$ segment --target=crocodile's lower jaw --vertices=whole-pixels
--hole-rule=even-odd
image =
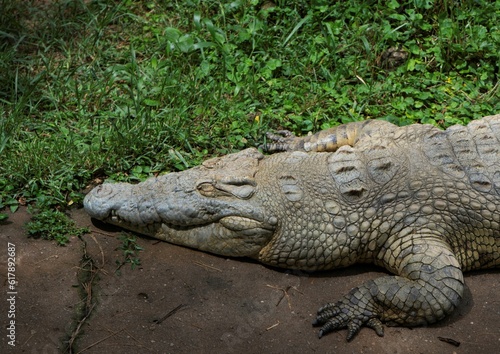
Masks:
[[[117,215],[116,211],[112,211],[110,215],[102,221],[122,228],[169,242],[175,244],[189,247],[225,256],[246,256],[251,257],[257,254],[262,247],[272,236],[274,232],[274,227],[270,225],[248,218],[230,216],[222,218],[218,221],[205,224],[195,225],[178,225],[160,222],[138,225],[127,221]]]

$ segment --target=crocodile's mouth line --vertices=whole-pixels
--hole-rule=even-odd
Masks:
[[[153,234],[161,227],[162,223],[160,222],[155,222],[146,224],[146,223],[139,224],[131,222],[116,215],[116,211],[113,211],[105,218],[101,221],[126,229],[129,229],[141,233],[149,234]]]
[[[162,221],[147,223],[142,223],[140,224],[132,222],[119,216],[116,210],[111,210],[107,217],[103,219],[103,221],[126,229],[130,229],[138,232],[153,235],[161,228],[165,228],[177,231],[186,231],[199,229],[217,225],[221,227],[228,228],[220,222],[226,217],[222,217],[205,223],[194,223],[190,225],[183,224],[183,225],[170,222]],[[249,219],[257,222],[262,229],[271,231],[275,228],[257,220],[249,218]]]
[[[133,229],[134,231],[153,233],[162,227],[166,227],[170,229],[177,230],[190,230],[202,227],[204,227],[217,222],[211,222],[203,224],[183,225],[171,223],[163,221],[159,221],[148,223],[144,223],[144,222],[140,224],[132,222],[119,216],[116,210],[112,210],[108,216],[103,221],[120,227]]]

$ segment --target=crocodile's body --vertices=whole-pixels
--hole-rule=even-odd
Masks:
[[[362,262],[380,265],[396,275],[381,277],[360,285],[335,304],[329,304],[320,309],[315,323],[321,325],[320,336],[332,330],[347,327],[350,340],[363,324],[373,328],[382,335],[382,322],[392,325],[412,326],[436,322],[451,312],[459,304],[464,288],[462,271],[500,266],[500,114],[472,122],[467,127],[455,126],[443,131],[428,125],[414,125],[400,128],[382,121],[352,123],[302,139],[291,136],[273,137],[276,142],[267,146],[270,150],[306,150],[263,156],[255,148],[207,161],[203,165],[184,172],[165,175],[134,186],[127,184],[105,184],[94,189],[85,199],[85,207],[91,216],[167,241],[223,255],[252,257],[264,263],[278,267],[309,270],[332,269]]]

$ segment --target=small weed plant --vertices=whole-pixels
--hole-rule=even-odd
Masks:
[[[132,270],[141,264],[139,256],[139,252],[143,250],[143,248],[137,244],[137,240],[135,236],[129,233],[124,232],[118,237],[121,242],[120,247],[116,249],[122,251],[123,256],[122,260],[116,260],[117,268],[117,272],[126,264],[130,264]]]
[[[71,236],[81,236],[89,232],[89,228],[81,228],[76,226],[73,220],[69,219],[64,213],[56,210],[43,210],[33,212],[32,220],[26,224],[26,229],[29,237],[46,239],[47,240],[55,240],[58,245],[63,246],[69,242]]]

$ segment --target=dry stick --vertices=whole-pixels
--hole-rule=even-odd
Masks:
[[[158,320],[154,320],[153,322],[158,325],[162,323],[162,322],[168,318],[173,315],[183,307],[186,306],[183,304],[181,304],[166,314],[165,316]]]
[[[102,235],[109,237],[111,237],[115,238],[116,236],[112,234],[106,233],[101,231],[95,230],[97,229],[92,229],[91,232],[94,233]]]
[[[135,341],[136,341],[139,346],[145,348],[146,348],[151,351],[151,348],[149,348],[144,345],[137,339],[127,330],[125,328],[124,332]]]
[[[288,286],[284,289],[276,286],[274,286],[267,284],[266,286],[274,289],[279,290],[283,292],[283,294],[276,304],[276,307],[280,304],[284,297],[288,298],[287,299],[289,309],[291,310],[291,304],[290,297],[288,293],[289,290],[292,289],[302,294],[295,286]]]
[[[87,297],[85,307],[87,313],[86,314],[79,322],[77,326],[73,332],[69,341],[68,342],[69,353],[73,353],[72,348],[73,350],[73,343],[78,335],[83,324],[84,324],[91,314],[95,306],[95,304],[91,304],[91,285],[87,285],[83,284],[82,285],[87,293]],[[93,281],[93,280],[95,273],[94,274],[91,281]]]
[[[29,340],[33,337],[36,332],[37,331],[33,331],[30,336],[21,346],[22,347],[27,344]]]
[[[96,304],[92,304],[92,284],[96,275],[97,270],[93,267],[93,263],[91,261],[87,260],[80,268],[83,269],[90,262],[90,268],[89,273],[90,271],[92,275],[86,284],[81,284],[85,291],[87,296],[86,297],[85,309],[86,313],[84,317],[80,320],[77,326],[73,332],[68,342],[68,350],[70,354],[74,353],[73,352],[73,344],[75,340],[79,333],[82,326],[90,316]],[[87,256],[85,248],[84,250],[84,256]]]
[[[266,331],[268,331],[276,327],[280,324],[280,321],[276,321],[278,322],[274,324],[267,328],[266,327]]]
[[[93,308],[92,299],[92,284],[96,275],[97,270],[93,268],[91,263],[92,270],[91,268],[90,273],[91,271],[92,275],[90,279],[86,284],[82,284],[86,293],[87,293],[86,304],[86,308],[90,308],[89,307]]]
[[[291,310],[291,306],[290,299],[288,294],[288,290],[292,287],[291,286],[287,286],[286,289],[281,288],[276,286],[274,286],[267,284],[266,286],[274,289],[279,290],[283,292],[283,294],[276,304],[276,307],[280,304],[283,298],[286,297],[287,299],[289,309]]]
[[[103,267],[105,263],[105,259],[103,250],[100,244],[92,233],[90,235],[91,237],[98,246],[100,250],[102,259],[102,265]]]
[[[90,345],[76,353],[77,354],[83,353],[85,351],[91,348],[108,339],[113,336],[114,336],[124,330],[125,329],[121,329],[121,330],[114,332],[107,336]]]
[[[438,335],[437,339],[441,341],[452,345],[456,347],[458,347],[460,346],[460,342],[455,340],[451,338],[439,337]]]
[[[222,270],[218,268],[205,264],[199,261],[195,261],[194,264],[202,267],[218,271],[218,272],[222,272]]]
[[[79,333],[81,327],[85,322],[90,315],[95,305],[92,305],[92,306],[89,310],[86,316],[80,320],[76,329],[74,330],[70,339],[68,342],[69,346],[68,344],[69,353],[72,354],[73,352],[73,343]]]

